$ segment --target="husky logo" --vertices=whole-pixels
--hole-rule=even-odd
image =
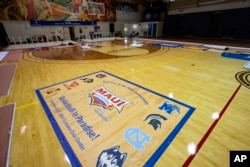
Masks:
[[[120,146],[119,148],[119,146],[115,146],[111,148],[103,151],[99,156],[97,162],[96,167],[122,167],[123,164],[127,156],[127,153],[122,153],[122,155],[119,151]]]
[[[89,94],[90,100],[91,98],[90,105],[95,105],[103,107],[103,109],[112,110],[115,108],[118,112],[120,114],[124,109],[125,105],[132,103],[115,95],[105,88],[103,87],[101,87],[95,90],[92,90]]]
[[[172,112],[176,110],[179,115],[181,112],[179,107],[175,105],[169,103],[165,101],[162,105],[162,106],[159,107],[159,109],[164,111],[168,113],[168,114],[172,114]]]
[[[148,115],[144,121],[148,120],[149,118],[150,120],[148,124],[153,125],[151,126],[155,129],[153,130],[158,130],[156,129],[161,128],[161,120],[160,122],[161,119],[165,121],[166,119],[167,121],[167,118],[159,114],[152,114]]]

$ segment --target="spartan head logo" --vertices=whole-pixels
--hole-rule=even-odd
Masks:
[[[103,151],[102,152],[99,156],[97,162],[96,167],[122,167],[123,164],[126,159],[127,155],[127,153],[120,153],[119,148],[121,147],[117,146],[115,146],[111,148]]]
[[[160,120],[166,121],[167,119],[167,118],[159,114],[151,114],[147,116],[144,121],[149,120],[150,120],[148,124],[149,124],[155,129],[153,130],[158,130],[156,129],[161,128],[161,122]]]

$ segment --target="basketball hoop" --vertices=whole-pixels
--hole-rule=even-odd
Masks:
[[[105,7],[104,3],[103,3],[87,2],[87,7],[88,15],[96,15],[99,20],[100,16],[105,16]]]

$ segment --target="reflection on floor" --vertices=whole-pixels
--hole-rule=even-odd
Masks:
[[[10,45],[3,49],[4,50],[13,50],[22,49],[37,48],[44,47],[57,46],[66,44],[71,43],[77,43],[73,41],[68,40],[70,41],[58,41],[54,42],[40,43],[23,44]]]
[[[153,44],[145,41],[139,42],[139,40],[127,39],[129,40],[118,40],[98,42],[83,42],[74,44],[66,45],[55,46],[45,47],[33,49],[27,49],[23,51],[29,53],[24,57],[32,61],[55,60],[102,60],[122,58],[131,57],[135,57],[148,56],[152,53],[158,52],[163,49],[159,46],[151,46]]]

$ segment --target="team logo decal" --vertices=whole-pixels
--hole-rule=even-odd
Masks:
[[[153,130],[158,130],[156,129],[161,128],[161,121],[159,120],[163,120],[166,121],[167,119],[167,118],[159,114],[151,114],[147,116],[144,121],[145,121],[149,119],[150,120],[148,124],[149,124],[155,129]]]
[[[171,104],[165,101],[159,108],[159,109],[164,111],[169,114],[172,114],[175,110],[179,115],[181,113],[180,108],[177,106],[173,104]]]
[[[115,109],[117,110],[119,114],[123,111],[125,106],[132,103],[133,102],[126,101],[128,100],[123,99],[112,93],[104,87],[102,85],[102,87],[95,89],[97,90],[92,90],[89,94],[90,100],[91,98],[90,105],[93,105],[100,106],[104,109],[111,110]]]
[[[103,151],[102,152],[99,156],[97,162],[96,167],[122,167],[123,164],[126,159],[127,155],[127,153],[122,153],[119,151],[120,147],[121,146],[115,146],[111,148]]]
[[[68,84],[67,85],[66,83],[62,85],[68,90],[70,90],[75,87],[79,86],[79,83],[76,81],[74,81]]]
[[[93,78],[83,78],[79,79],[86,83],[92,83],[93,82]]]
[[[104,74],[97,74],[96,77],[99,78],[103,78],[107,76]]]
[[[246,70],[248,71],[242,71],[235,74],[235,76],[236,80],[247,88],[250,89],[250,79],[249,78],[250,74],[250,70]]]
[[[139,128],[137,127],[131,127],[133,128],[129,128],[125,131],[124,135],[124,139],[125,139],[137,150],[141,151],[145,149],[145,147],[144,143],[150,143],[151,141],[151,137]]]
[[[45,92],[49,95],[52,94],[54,95],[58,93],[57,92],[61,90],[60,88],[52,88],[54,89],[50,89]]]

